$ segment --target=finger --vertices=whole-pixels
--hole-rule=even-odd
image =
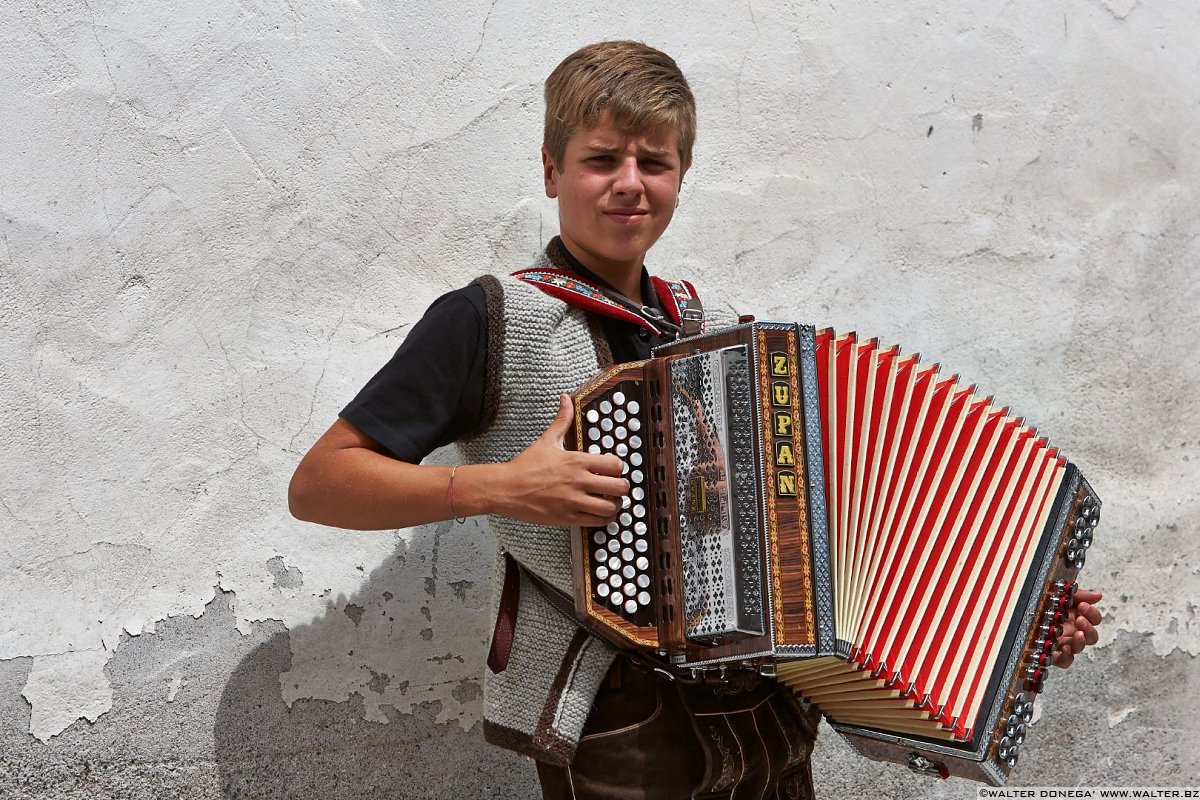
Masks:
[[[1074,659],[1074,655],[1068,647],[1056,653],[1053,660],[1054,665],[1061,668],[1067,668],[1071,666]]]
[[[572,524],[587,528],[604,528],[612,521],[612,517],[605,517],[582,513],[579,513],[573,521],[572,519]]]
[[[1102,619],[1102,612],[1096,607],[1087,603],[1076,604],[1075,610],[1075,614],[1084,618],[1093,626],[1101,623]]]
[[[1093,604],[1099,602],[1103,597],[1102,592],[1095,590],[1090,590],[1080,589],[1076,591],[1074,598],[1076,605],[1082,603]]]
[[[578,484],[587,494],[607,498],[621,498],[629,493],[629,485],[627,481],[621,478],[616,478],[594,475],[590,475]]]
[[[612,522],[620,510],[620,503],[608,499],[596,497],[586,497],[577,503],[576,515],[602,520],[601,526],[605,526]]]
[[[560,395],[559,409],[555,417],[547,428],[544,435],[549,436],[559,447],[563,446],[565,437],[574,419],[574,401],[565,393]]]
[[[596,475],[618,478],[622,475],[623,463],[618,456],[610,454],[601,454],[581,453],[579,462],[587,471]]]
[[[1097,643],[1099,638],[1098,633],[1090,621],[1085,618],[1077,618],[1076,623],[1077,632],[1082,636],[1082,641],[1087,645],[1093,645]]]

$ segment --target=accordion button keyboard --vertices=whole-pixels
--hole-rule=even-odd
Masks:
[[[640,433],[644,424],[637,415],[642,411],[641,403],[631,398],[643,391],[642,383],[634,382],[617,384],[608,394],[596,398],[591,406],[581,412],[588,452],[599,454],[616,454],[621,461],[621,475],[629,481],[630,489],[622,498],[617,518],[603,527],[591,529],[591,577],[594,582],[593,597],[619,615],[640,619],[639,624],[646,624],[645,617],[653,603],[649,533],[645,465],[644,441]]]

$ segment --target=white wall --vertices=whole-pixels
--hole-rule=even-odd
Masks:
[[[478,745],[478,684],[487,632],[489,534],[475,523],[387,533],[348,533],[297,523],[286,514],[285,486],[297,459],[394,348],[433,298],[481,273],[521,268],[555,231],[555,211],[539,187],[541,80],[575,46],[605,38],[640,38],[675,55],[700,104],[700,137],[674,226],[651,254],[651,267],[722,292],[740,309],[879,335],[959,371],[1034,420],[1087,474],[1107,505],[1086,578],[1107,594],[1101,644],[1051,685],[1040,740],[1014,777],[1023,784],[1194,784],[1200,772],[1186,736],[1197,731],[1199,464],[1196,265],[1200,254],[1200,9],[1180,0],[853,3],[405,3],[219,0],[173,3],[18,1],[0,6],[0,421],[0,605],[0,731],[30,797],[86,786],[88,759],[104,764],[101,796],[140,778],[208,797],[235,783],[251,796],[287,795],[249,775],[286,755],[315,795],[367,793],[365,780],[412,797],[531,791],[528,765]],[[830,733],[817,753],[819,795],[855,797],[884,785],[897,794],[967,796],[964,784],[939,787],[858,760]],[[345,767],[345,740],[323,732],[336,723],[380,754]],[[449,777],[464,747],[486,761],[475,778]],[[335,778],[303,764],[317,750],[348,771]],[[266,723],[234,699],[248,692],[276,710]],[[318,709],[323,721],[285,738],[270,735]],[[187,765],[187,780],[170,777],[164,764]]]

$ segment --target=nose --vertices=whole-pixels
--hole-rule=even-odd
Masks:
[[[637,158],[629,157],[624,159],[619,163],[614,180],[614,191],[620,194],[639,195],[643,192],[643,183]]]

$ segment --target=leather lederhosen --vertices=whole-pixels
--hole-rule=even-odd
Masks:
[[[787,688],[749,672],[732,672],[723,683],[687,682],[665,678],[626,656],[618,658],[597,698],[573,762],[565,768],[538,763],[544,800],[650,800],[774,798],[793,800],[813,797],[809,759],[817,728],[817,712],[802,708]]]

